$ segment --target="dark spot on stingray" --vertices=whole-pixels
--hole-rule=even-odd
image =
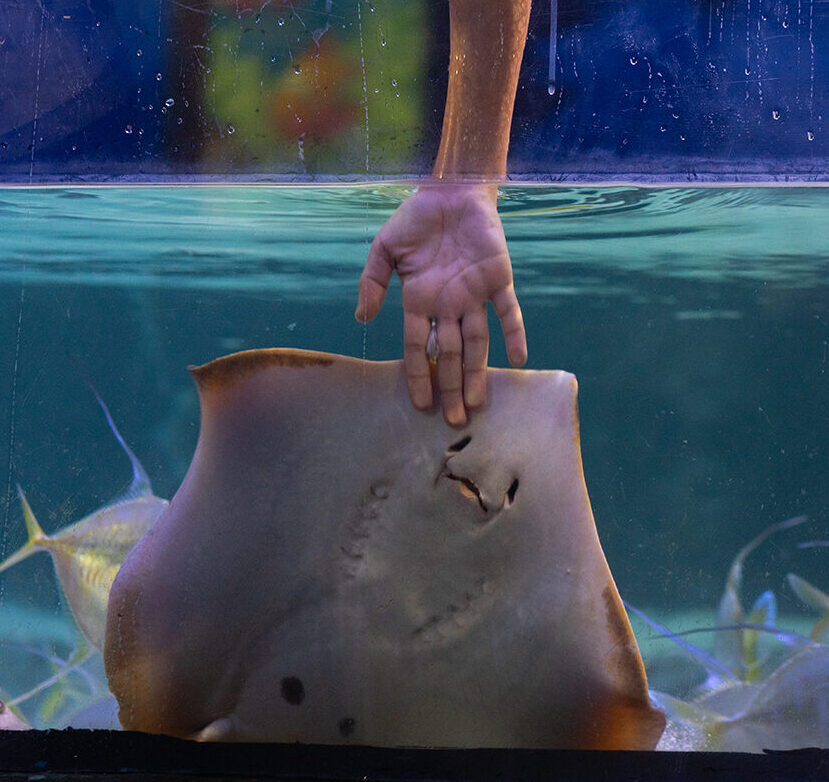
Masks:
[[[467,435],[460,440],[453,444],[448,447],[448,451],[453,452],[458,452],[464,449],[471,441],[471,436]]]
[[[344,737],[348,737],[354,732],[356,725],[355,719],[349,717],[345,717],[339,721],[338,725],[339,731]]]
[[[380,499],[387,499],[389,495],[388,486],[383,483],[379,483],[370,486],[370,492],[371,496]]]
[[[292,677],[284,677],[281,681],[281,695],[290,705],[299,705],[303,700],[305,696],[304,686],[299,678],[291,676]]]
[[[506,504],[507,506],[511,505],[514,501],[517,491],[519,485],[519,481],[516,477],[508,488],[506,496],[507,500]]]

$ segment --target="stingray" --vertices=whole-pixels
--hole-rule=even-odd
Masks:
[[[641,657],[598,539],[582,472],[574,376],[562,371],[489,370],[487,403],[461,431],[448,427],[438,411],[419,413],[410,405],[402,362],[371,362],[317,352],[273,349],[241,352],[192,369],[201,402],[201,431],[192,463],[170,506],[128,556],[111,589],[104,660],[124,728],[198,739],[440,747],[501,747],[654,748],[663,729],[664,714],[650,706]]]

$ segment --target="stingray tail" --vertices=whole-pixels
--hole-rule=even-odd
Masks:
[[[22,489],[18,483],[17,490],[21,503],[28,536],[28,541],[21,548],[0,563],[0,573],[16,564],[42,548],[43,544],[48,538],[40,526],[30,506]]]

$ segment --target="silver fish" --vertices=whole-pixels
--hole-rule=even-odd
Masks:
[[[90,515],[50,536],[42,530],[21,488],[17,486],[28,535],[28,542],[0,564],[0,573],[38,551],[47,551],[52,557],[58,579],[78,625],[91,644],[98,650],[103,645],[108,597],[114,578],[127,555],[140,538],[146,533],[169,503],[153,495],[149,477],[140,462],[120,434],[106,405],[98,394],[93,390],[112,432],[130,460],[134,476],[127,491]]]

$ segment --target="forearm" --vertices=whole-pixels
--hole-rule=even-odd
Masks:
[[[450,57],[448,90],[440,146],[433,173],[439,179],[496,179],[505,176],[510,127],[519,72],[527,31],[531,0],[450,0]]]

